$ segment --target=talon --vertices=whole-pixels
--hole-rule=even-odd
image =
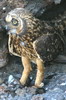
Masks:
[[[44,83],[42,83],[38,86],[43,87],[44,85]]]
[[[37,85],[39,84],[35,84],[36,87],[41,88],[44,86],[44,83],[40,83],[42,84]]]
[[[21,85],[25,85],[25,83],[21,78],[20,81]]]

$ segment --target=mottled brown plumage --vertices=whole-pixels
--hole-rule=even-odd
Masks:
[[[30,62],[33,62],[37,64],[37,74],[35,84],[38,87],[42,87],[43,85],[42,80],[43,82],[44,76],[44,63],[47,61],[51,61],[55,59],[59,53],[63,51],[63,38],[60,36],[54,26],[53,28],[51,24],[49,26],[49,23],[44,21],[40,21],[40,20],[36,18],[31,14],[29,12],[22,8],[17,8],[13,10],[7,14],[6,19],[7,24],[6,28],[9,29],[8,34],[9,34],[9,38],[8,42],[9,52],[17,56],[21,57],[24,68],[24,70],[21,78],[20,81],[22,84],[23,85],[25,84],[27,79],[29,75],[31,70],[32,70]]]

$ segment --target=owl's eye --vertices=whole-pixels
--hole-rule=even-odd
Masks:
[[[19,25],[18,24],[18,20],[17,20],[14,18],[12,18],[12,24],[15,26]]]

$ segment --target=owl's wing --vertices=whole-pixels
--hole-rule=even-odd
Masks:
[[[33,46],[39,58],[40,58],[44,61],[51,61],[55,58],[56,58],[58,54],[62,51],[63,51],[64,47],[63,45],[63,41],[61,39],[58,34],[45,34],[43,35],[37,39],[37,40],[33,42]]]

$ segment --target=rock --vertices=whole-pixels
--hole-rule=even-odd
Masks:
[[[43,88],[37,88],[36,93],[37,94],[41,94],[46,93],[46,90]]]
[[[25,8],[27,9],[37,17],[42,15],[45,11],[51,7],[52,7],[54,1],[55,4],[60,4],[61,0],[39,0],[41,1],[37,0],[27,0],[27,4],[26,2]],[[26,1],[26,0],[24,0],[24,4]]]
[[[33,96],[31,100],[45,100],[44,97],[44,95],[37,95]],[[48,98],[48,100],[49,100],[49,99]]]
[[[52,90],[50,90],[45,94],[44,95],[45,100],[64,100],[65,98],[64,99],[64,94],[62,90],[60,88],[56,88]]]
[[[0,92],[3,91],[4,91],[5,87],[4,86],[0,86]]]
[[[7,98],[7,100],[14,100],[11,94],[9,94]],[[17,99],[16,98],[16,100],[17,100]]]
[[[4,87],[7,88],[7,85],[3,83],[4,84],[0,85]]]
[[[19,84],[19,82],[17,81],[18,80],[14,78],[13,75],[9,75],[8,80],[8,85],[12,84],[13,85]]]
[[[5,6],[3,7],[6,7],[6,10],[10,5],[11,10],[12,9],[20,7],[23,7],[28,10],[32,13],[37,17],[40,16],[48,9],[54,4],[52,3],[59,4],[60,4],[61,0],[39,0],[41,1],[37,0],[7,0],[9,1],[5,0],[5,3],[9,4],[7,6],[8,7]],[[6,2],[6,1],[7,1],[8,2]]]
[[[32,96],[33,95],[28,95],[30,94],[23,96],[25,97],[21,96],[16,96],[12,99],[15,100],[31,100]],[[9,98],[9,100],[10,100],[10,99]]]
[[[64,100],[64,95],[62,90],[58,88],[57,88],[54,90],[48,91],[47,93],[40,95],[42,94],[38,95],[40,94],[37,95],[34,95],[31,100]]]
[[[60,4],[61,0],[54,0],[55,4]]]
[[[0,68],[6,65],[8,61],[8,57],[6,56],[8,56],[7,43],[7,38],[6,31],[2,26],[1,21],[0,23]],[[5,37],[5,38],[4,39],[4,37]]]
[[[8,56],[7,58],[8,54],[7,43],[7,38],[6,31],[3,26],[4,25],[6,24],[4,24],[3,13],[5,14],[3,11],[7,10],[5,9],[7,8],[3,7],[5,1],[3,0],[4,1],[0,1],[0,67],[2,67],[6,65],[8,61]],[[4,37],[5,37],[5,38],[4,39]]]
[[[8,0],[7,2],[8,4],[13,6],[14,8],[23,7],[27,9],[32,13],[37,16],[39,16],[44,12],[47,5],[49,5],[49,0],[45,1],[47,0],[43,1],[45,0],[39,0],[41,1],[37,0],[36,1],[34,0]],[[39,14],[38,15],[38,13],[39,13]]]
[[[2,78],[0,78],[0,83],[1,85],[4,81],[4,79]]]
[[[58,74],[54,76],[51,80],[46,86],[47,87],[45,87],[47,91],[50,90],[54,89],[55,88],[59,88],[63,90],[65,93],[66,89],[65,91],[66,85],[66,74]]]
[[[10,84],[14,82],[14,78],[11,74],[8,78],[8,84]]]
[[[33,87],[24,87],[26,88],[18,89],[16,90],[15,93],[20,96],[28,95],[29,94],[33,95],[37,93],[36,92],[37,88]]]

